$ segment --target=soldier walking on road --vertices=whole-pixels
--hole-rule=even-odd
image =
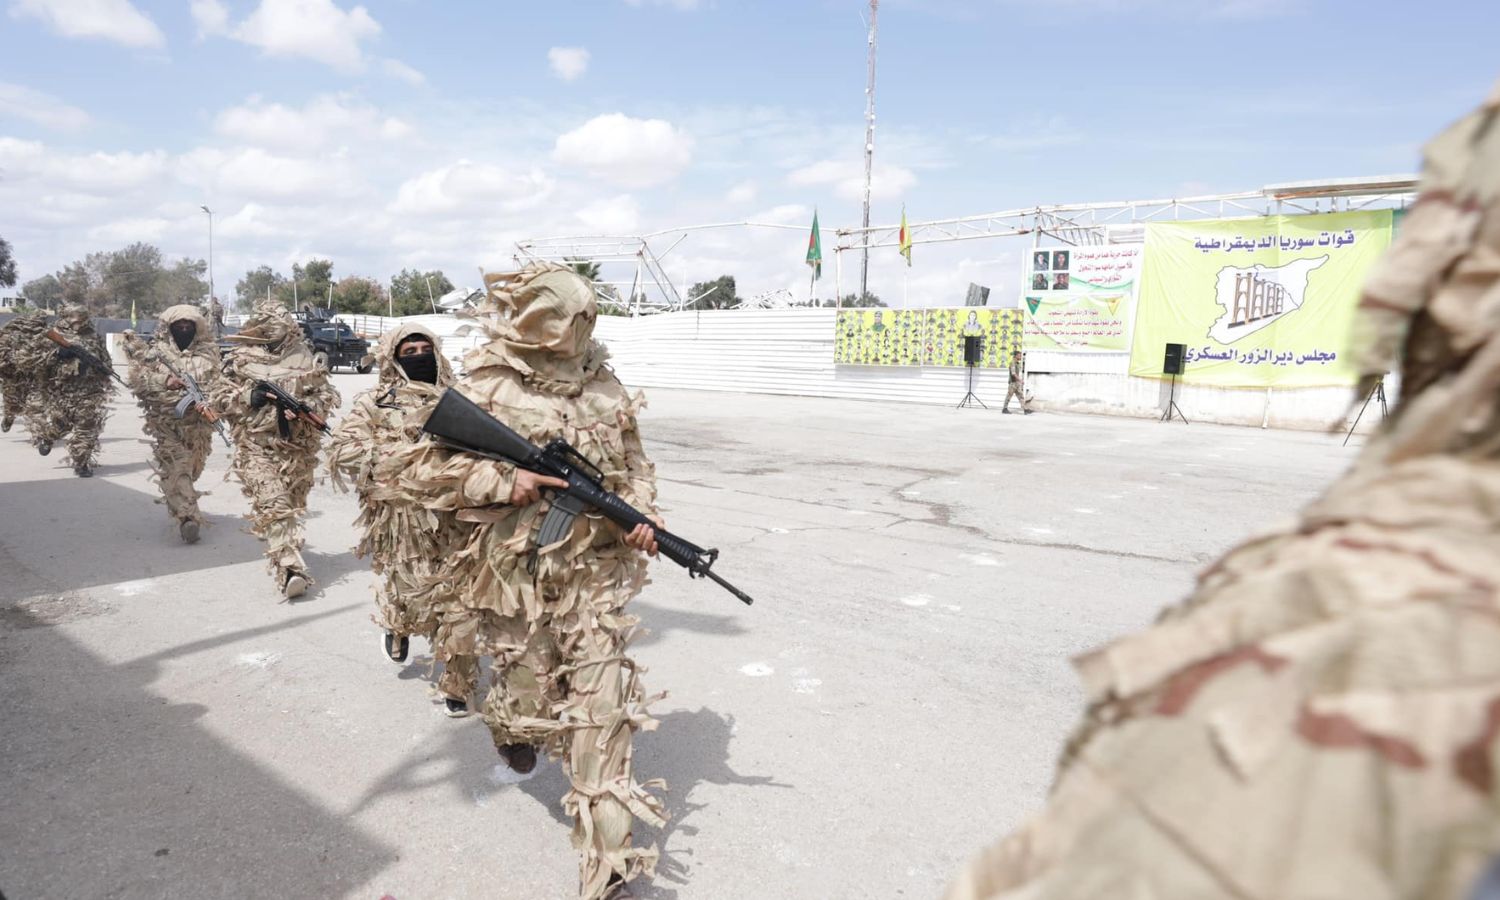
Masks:
[[[1028,399],[1025,393],[1024,384],[1024,364],[1021,350],[1014,350],[1009,364],[1008,377],[1008,389],[1002,412],[1009,415],[1009,405],[1012,398],[1017,399],[1023,414],[1029,415],[1032,411],[1028,407]]]
[[[9,432],[18,417],[23,416],[28,394],[35,389],[36,371],[23,364],[27,356],[26,347],[42,336],[48,327],[46,316],[38,310],[17,316],[0,328],[0,390],[3,394],[3,411],[0,415],[0,432]]]
[[[296,320],[279,303],[261,302],[239,332],[225,339],[238,345],[229,354],[212,400],[229,422],[235,445],[232,468],[252,506],[250,519],[252,532],[266,544],[267,565],[286,599],[301,596],[312,581],[300,551],[303,543],[303,519],[323,433],[317,424],[341,403],[326,369],[317,364]],[[290,409],[277,398],[275,388],[308,408],[302,412]]]
[[[74,304],[64,308],[53,324],[53,330],[68,346],[63,346],[42,334],[34,336],[19,351],[19,365],[36,373],[32,388],[27,394],[25,416],[36,448],[44,456],[50,453],[54,444],[66,437],[73,470],[80,477],[92,477],[99,446],[99,436],[108,414],[108,403],[113,390],[105,341],[94,329],[87,308]],[[98,364],[91,364],[85,354],[92,356]]]
[[[356,554],[371,557],[373,570],[380,578],[375,621],[383,630],[383,651],[394,663],[406,662],[411,635],[432,638],[436,623],[432,596],[442,594],[432,577],[446,571],[449,555],[468,528],[449,511],[428,509],[410,495],[382,484],[376,479],[384,464],[419,435],[422,422],[454,377],[437,337],[416,324],[405,323],[382,336],[373,356],[379,375],[377,386],[358,395],[350,412],[333,432],[328,449],[328,466],[334,485],[343,489],[345,477],[351,480],[360,502],[362,536]],[[445,673],[439,686],[449,715],[464,716],[477,676],[477,659],[458,656],[445,660]]]
[[[184,304],[170,307],[161,313],[154,335],[148,340],[127,332],[124,350],[130,361],[128,380],[143,414],[143,427],[152,443],[154,472],[165,503],[184,543],[197,543],[204,520],[198,505],[197,479],[201,476],[213,442],[216,411],[201,402],[177,413],[188,386],[183,377],[190,379],[205,393],[210,393],[218,386],[222,361],[208,320],[196,306]]]
[[[624,609],[646,582],[646,553],[656,553],[654,530],[644,525],[627,534],[603,516],[578,515],[565,538],[537,547],[538,532],[549,507],[546,491],[563,483],[510,465],[453,451],[424,440],[411,448],[400,485],[428,508],[451,510],[474,525],[465,545],[449,558],[455,598],[442,612],[435,643],[444,657],[493,655],[496,679],[484,703],[484,717],[497,747],[512,769],[529,772],[540,748],[562,761],[571,783],[563,806],[574,818],[573,842],[582,854],[579,889],[585,899],[617,895],[630,880],[654,872],[658,850],[631,845],[635,818],[660,827],[666,816],[660,800],[634,779],[631,747],[634,731],[654,727],[637,668],[626,652],[638,620]],[[468,354],[459,391],[537,445],[562,436],[602,471],[606,488],[655,518],[655,471],[643,451],[635,417],[644,401],[628,392],[605,365],[607,351],[592,339],[598,307],[590,281],[557,265],[535,264],[518,273],[487,278],[493,315],[483,324],[491,341]]]

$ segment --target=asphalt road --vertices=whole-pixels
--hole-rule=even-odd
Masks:
[[[634,646],[650,691],[670,691],[654,708],[662,725],[637,739],[638,776],[667,779],[672,820],[664,832],[639,831],[664,846],[658,879],[640,895],[665,899],[936,897],[963,861],[1039,807],[1061,739],[1080,712],[1069,656],[1143,624],[1190,589],[1195,572],[1235,541],[1294,512],[1349,462],[1355,450],[1322,435],[1131,420],[657,390],[642,423],[670,527],[723,553],[720,571],[758,598],[753,608],[663,562],[635,606],[652,632]],[[199,546],[181,546],[149,480],[148,451],[134,406],[116,400],[96,478],[76,479],[60,449],[41,459],[17,430],[0,437],[0,882],[6,898],[565,898],[575,895],[576,859],[560,804],[565,779],[552,763],[520,783],[501,767],[479,719],[447,720],[434,700],[424,641],[404,668],[382,658],[367,565],[353,557],[355,501],[321,483],[311,497],[307,555],[318,584],[301,602],[281,603],[254,539],[241,531],[245,504],[218,448],[203,481],[211,524]],[[373,378],[338,375],[346,403]]]

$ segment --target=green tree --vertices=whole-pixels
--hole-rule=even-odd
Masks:
[[[282,287],[288,283],[286,278],[273,270],[270,266],[262,265],[246,273],[236,284],[237,308],[249,313],[255,302],[262,300],[269,296],[274,297],[278,295]]]
[[[575,272],[587,278],[591,281],[598,281],[601,273],[601,266],[597,261],[581,258],[568,258],[563,263]]]
[[[75,303],[88,305],[94,289],[94,284],[90,273],[83,262],[73,262],[57,274],[62,288],[60,299],[62,303],[71,304]]]
[[[151,313],[157,313],[169,306],[181,303],[201,305],[208,299],[207,262],[202,259],[184,258],[161,270],[157,277],[154,291],[155,297],[149,304]],[[143,307],[138,311],[143,314],[147,309]]]
[[[53,309],[61,304],[63,296],[63,285],[56,275],[49,274],[25,283],[21,290],[21,294],[27,304],[32,307],[48,309]]]
[[[304,264],[293,264],[291,281],[283,284],[273,292],[273,297],[296,309],[307,307],[323,307],[328,305],[330,292],[333,282],[333,264],[331,260],[313,259]]]
[[[423,271],[404,269],[391,278],[390,295],[394,316],[429,314],[433,311],[432,302],[455,289],[453,283],[439,270]]]
[[[340,312],[383,316],[387,314],[389,296],[384,286],[378,282],[362,276],[347,276],[336,283],[333,292],[334,308]]]
[[[742,301],[738,296],[735,278],[731,275],[722,275],[713,280],[694,284],[689,290],[686,299],[688,309],[722,309],[734,307]]]
[[[853,293],[845,294],[840,305],[833,299],[823,299],[818,301],[818,306],[831,307],[839,305],[845,308],[857,308],[888,307],[876,294],[866,291],[861,298]]]
[[[17,268],[11,245],[6,239],[0,236],[0,287],[8,288],[14,286],[18,279]]]

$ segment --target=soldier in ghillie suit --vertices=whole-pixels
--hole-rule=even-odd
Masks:
[[[73,470],[79,477],[92,477],[99,445],[99,437],[108,414],[108,403],[114,387],[108,372],[89,365],[81,354],[69,347],[62,347],[39,333],[17,350],[18,365],[35,373],[35,378],[27,395],[25,414],[34,445],[43,456],[49,454],[54,444],[66,437]],[[110,364],[104,338],[96,333],[86,307],[77,304],[64,307],[52,327],[66,342],[91,355],[105,366]]]
[[[213,443],[213,423],[218,417],[214,409],[198,403],[178,417],[176,410],[188,387],[181,376],[192,379],[204,393],[211,393],[218,383],[222,361],[208,320],[196,306],[186,304],[171,306],[161,313],[154,333],[148,340],[127,332],[124,348],[130,363],[128,380],[143,414],[143,427],[152,442],[154,479],[158,482],[164,501],[184,543],[197,543],[204,520],[198,505],[197,479],[201,476]]]
[[[297,322],[280,304],[262,302],[238,333],[225,339],[238,345],[226,357],[223,376],[213,394],[214,405],[229,422],[235,446],[232,468],[252,506],[249,519],[253,533],[265,543],[268,567],[286,599],[301,595],[312,581],[300,551],[307,497],[312,488],[322,433],[312,416],[285,408],[267,386],[278,387],[321,419],[340,404],[340,396],[330,382],[327,370],[317,364]]]
[[[1420,198],[1363,292],[1352,350],[1366,390],[1395,365],[1402,366],[1402,401],[1382,433],[1370,441],[1349,471],[1291,525],[1239,546],[1203,574],[1195,593],[1148,630],[1083,656],[1078,663],[1091,704],[1083,724],[1069,743],[1047,809],[1024,829],[984,853],[949,891],[949,898],[1142,898],[1467,898],[1500,854],[1500,307],[1500,97],[1498,88],[1483,108],[1429,143]]]
[[[34,387],[37,373],[21,364],[28,355],[24,348],[38,340],[49,327],[45,315],[39,311],[32,311],[17,316],[0,328],[0,390],[3,394],[3,411],[0,415],[0,432],[10,432],[17,417],[24,415],[27,396]]]
[[[377,591],[377,613],[374,620],[383,630],[383,651],[392,662],[406,662],[411,635],[431,637],[436,624],[431,597],[440,589],[430,582],[447,569],[447,558],[468,526],[458,522],[452,512],[426,508],[409,494],[376,481],[382,464],[420,435],[421,424],[454,377],[437,337],[417,324],[405,323],[382,336],[373,355],[380,376],[375,387],[356,396],[352,409],[335,430],[328,448],[328,466],[333,484],[342,490],[347,476],[359,497],[362,535],[356,554],[371,557],[373,570],[382,579]],[[449,715],[464,716],[475,681],[477,659],[447,659],[442,687]]]
[[[574,818],[573,844],[582,852],[580,887],[583,898],[610,897],[639,875],[653,873],[658,850],[631,846],[635,817],[660,828],[665,820],[663,805],[632,776],[632,733],[653,726],[637,668],[625,653],[638,621],[624,609],[646,582],[646,558],[657,549],[652,529],[644,525],[627,534],[601,515],[578,515],[565,538],[538,548],[537,535],[549,505],[542,492],[563,482],[423,441],[409,449],[400,485],[430,508],[455,511],[459,519],[474,523],[466,544],[447,560],[455,599],[442,611],[434,645],[443,657],[493,655],[496,680],[484,702],[484,718],[501,753],[513,770],[530,771],[538,748],[561,760],[572,783],[563,805]],[[655,471],[643,451],[635,419],[643,400],[629,393],[605,365],[606,350],[591,339],[598,310],[590,281],[562,267],[539,263],[512,275],[487,277],[491,307],[482,322],[490,341],[468,354],[458,390],[535,444],[562,436],[602,471],[605,486],[645,513],[655,515]]]

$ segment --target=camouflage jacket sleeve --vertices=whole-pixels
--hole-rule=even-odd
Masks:
[[[622,435],[627,471],[627,488],[622,493],[624,499],[643,512],[654,516],[659,514],[657,508],[657,491],[655,467],[645,452],[634,413],[644,402],[638,399],[627,416]]]
[[[342,477],[350,478],[358,491],[369,481],[372,470],[381,455],[376,433],[380,412],[371,394],[367,392],[357,397],[350,413],[335,427],[326,450],[331,481],[338,489],[347,490]]]
[[[151,357],[150,348],[141,338],[133,334],[127,334],[123,347],[129,363],[126,379],[134,393],[143,400],[157,404],[174,403],[181,392],[169,389],[166,384],[169,374],[164,367],[156,364]]]

